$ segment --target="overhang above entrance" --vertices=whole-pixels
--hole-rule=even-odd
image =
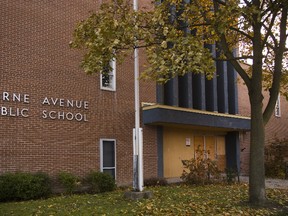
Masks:
[[[250,130],[250,118],[242,116],[205,111],[186,108],[177,107],[164,105],[151,105],[142,107],[143,113],[143,123],[147,125],[164,125],[169,124],[186,125],[204,127],[211,127],[215,128],[231,130],[240,131],[245,131]]]

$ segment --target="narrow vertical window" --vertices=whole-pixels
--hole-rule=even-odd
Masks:
[[[279,93],[278,98],[276,102],[275,109],[275,116],[277,117],[281,117],[280,101],[280,95]]]
[[[110,65],[105,68],[103,68],[103,70],[100,76],[100,83],[101,89],[111,91],[116,91],[116,60],[111,60],[110,63]]]
[[[114,177],[115,180],[116,178],[116,140],[112,139],[101,139],[100,142],[100,164],[101,172],[107,173]]]

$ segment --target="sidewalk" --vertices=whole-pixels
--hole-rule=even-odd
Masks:
[[[266,188],[272,188],[287,189],[288,191],[288,179],[275,179],[267,178],[265,181]],[[249,179],[249,177],[247,176],[240,176],[240,182],[248,183]]]
[[[288,191],[288,179],[275,179],[267,178],[265,181],[266,188],[272,188],[287,189]],[[170,185],[170,183],[176,183],[181,182],[183,181],[179,178],[168,178],[167,181]],[[249,181],[249,177],[247,176],[240,176],[240,182],[244,183],[248,183]]]

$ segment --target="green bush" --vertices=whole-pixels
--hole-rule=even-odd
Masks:
[[[184,169],[181,178],[185,183],[192,184],[204,184],[209,183],[215,180],[219,180],[220,178],[220,171],[217,166],[216,162],[211,160],[211,159],[205,157],[204,155],[209,154],[209,152],[204,153],[204,150],[200,150],[200,149],[199,145],[195,152],[196,153],[195,158],[193,158],[189,160],[182,160],[182,162]]]
[[[163,178],[156,177],[152,177],[150,178],[144,179],[144,186],[167,186],[168,184],[167,180]]]
[[[40,198],[44,198],[48,197],[51,193],[51,186],[50,179],[47,174],[41,173],[37,173],[33,174],[29,173],[24,173],[18,172],[20,173],[7,173],[0,176],[0,201],[12,201],[36,199]]]
[[[228,184],[231,184],[236,182],[236,177],[237,179],[238,175],[237,169],[230,168],[226,168],[225,170],[226,174],[226,180]]]
[[[274,178],[278,178],[282,179],[285,178],[285,162],[288,160],[285,161],[285,157],[284,155],[286,151],[287,153],[288,147],[288,140],[284,139],[282,140],[276,139],[267,146],[265,148],[265,175],[268,177]]]
[[[70,194],[71,195],[76,189],[79,184],[80,186],[80,181],[78,177],[71,173],[62,171],[64,172],[59,173],[58,178],[59,181],[62,186],[64,187],[65,191],[66,194]]]
[[[88,183],[90,187],[91,193],[99,193],[111,191],[115,190],[116,186],[114,178],[110,175],[109,174],[100,172],[92,171],[87,177],[87,183]]]

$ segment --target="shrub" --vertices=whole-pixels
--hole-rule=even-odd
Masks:
[[[51,182],[50,177],[45,173],[39,172],[34,174],[34,183],[35,185],[37,181],[38,189],[38,197],[35,198],[38,198],[43,197],[47,198],[51,193],[52,192],[51,187]]]
[[[150,177],[152,178],[144,179],[144,186],[167,186],[168,184],[167,180],[163,178],[155,177]]]
[[[33,174],[29,173],[22,173],[8,173],[0,176],[0,201],[28,200],[33,199],[44,198],[48,197],[51,193],[51,186],[50,179],[47,174],[41,173],[37,173]]]
[[[110,175],[109,174],[100,172],[92,171],[87,177],[87,183],[89,184],[91,192],[94,193],[99,193],[111,191],[115,190],[116,186],[114,178]]]
[[[236,179],[237,176],[238,178],[238,174],[237,169],[230,168],[226,168],[225,170],[226,174],[226,180],[228,184],[230,184],[235,183]]]
[[[204,184],[212,182],[214,180],[218,180],[220,177],[220,171],[217,166],[216,162],[204,156],[205,151],[200,149],[199,145],[195,152],[195,158],[193,158],[189,160],[182,160],[182,162],[184,169],[181,178],[183,181],[189,184]],[[209,152],[206,153],[209,155]]]
[[[61,185],[64,187],[65,191],[66,194],[70,194],[70,195],[75,191],[77,187],[80,183],[80,181],[78,177],[71,173],[67,172],[62,172],[58,174],[58,179]]]
[[[276,139],[271,143],[267,146],[265,148],[265,174],[267,177],[278,178],[285,178],[285,158],[284,154],[288,149],[288,140],[280,140]]]

